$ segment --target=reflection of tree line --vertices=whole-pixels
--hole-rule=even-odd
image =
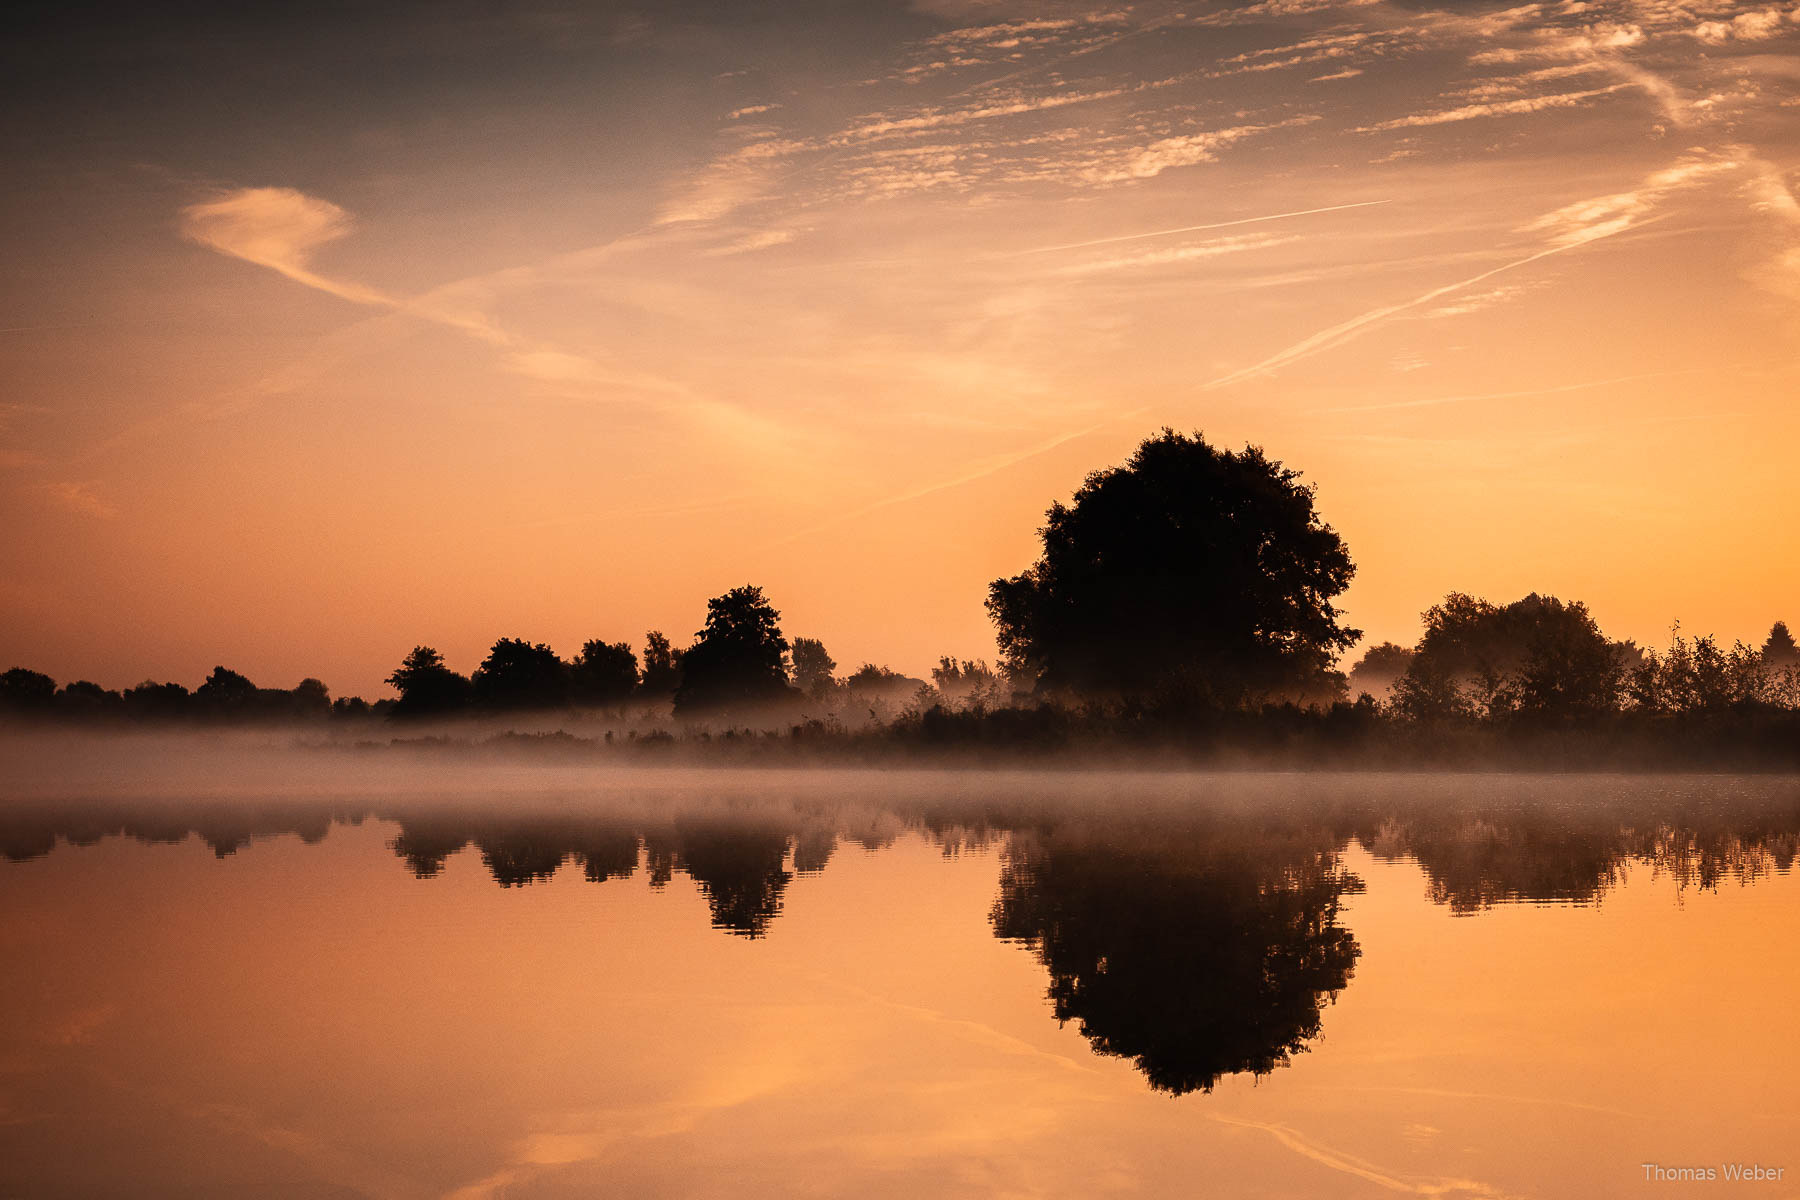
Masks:
[[[196,834],[222,858],[257,838],[291,832],[318,842],[334,823],[377,817],[399,824],[390,847],[417,877],[434,878],[452,857],[471,847],[501,887],[528,886],[572,865],[593,883],[628,878],[642,870],[653,888],[683,872],[707,900],[715,928],[752,939],[768,932],[794,874],[823,871],[841,840],[879,849],[910,829],[950,851],[1002,839],[1001,878],[991,920],[996,936],[1028,946],[1050,974],[1049,996],[1058,1020],[1072,1020],[1099,1051],[1132,1059],[1153,1086],[1177,1094],[1210,1088],[1227,1074],[1271,1072],[1319,1035],[1324,1004],[1348,983],[1361,950],[1340,919],[1341,899],[1362,887],[1340,860],[1352,840],[1380,860],[1415,860],[1425,872],[1429,899],[1464,914],[1514,900],[1596,903],[1636,863],[1691,889],[1789,871],[1800,848],[1800,796],[1767,796],[1655,804],[1625,795],[1572,807],[1442,796],[1267,806],[1191,804],[1105,815],[1090,807],[937,802],[860,812],[727,808],[648,816],[495,812],[452,808],[397,811],[302,805],[122,805],[108,809],[14,809],[0,816],[0,855],[19,861],[42,856],[59,840],[86,846],[112,834],[169,844]]]

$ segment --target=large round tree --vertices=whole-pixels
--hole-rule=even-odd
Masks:
[[[1361,632],[1343,626],[1332,600],[1345,590],[1355,569],[1342,539],[1316,512],[1313,488],[1255,446],[1233,453],[1167,429],[1140,445],[1125,466],[1092,473],[1067,505],[1053,504],[1042,529],[1043,557],[1021,575],[993,582],[987,603],[1009,668],[1048,687],[1111,695],[1181,695],[1227,705],[1267,696],[1308,694],[1318,690],[1337,655],[1354,643]]]

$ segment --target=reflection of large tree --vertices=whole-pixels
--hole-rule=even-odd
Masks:
[[[1083,829],[1015,837],[1007,851],[993,921],[997,936],[1029,943],[1051,974],[1050,995],[1059,1020],[1075,1020],[1098,1051],[1132,1059],[1154,1087],[1176,1094],[1209,1089],[1225,1074],[1273,1071],[1320,1033],[1322,1000],[1346,985],[1360,950],[1350,934],[1336,924],[1340,896],[1358,882],[1337,868],[1329,839],[1284,838],[1240,829],[1208,836],[1164,830],[1122,838]]]
[[[784,866],[789,842],[789,830],[781,825],[742,821],[700,818],[677,821],[676,828],[679,861],[709,901],[714,927],[751,938],[762,936],[781,908],[782,893],[793,876]]]

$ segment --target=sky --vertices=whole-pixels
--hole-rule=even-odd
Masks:
[[[468,671],[498,636],[527,637],[572,655],[586,639],[691,638],[711,594],[759,583],[793,635],[820,637],[845,670],[869,660],[921,675],[942,655],[993,657],[985,586],[1030,564],[1045,508],[1166,424],[1234,448],[1251,442],[1302,473],[1359,567],[1343,608],[1370,640],[1415,640],[1421,612],[1453,589],[1504,603],[1534,590],[1586,602],[1609,635],[1664,645],[1671,626],[1759,642],[1774,619],[1800,620],[1796,463],[1800,440],[1800,4],[1643,0],[1440,6],[1325,0],[1100,5],[957,0],[493,5],[457,1],[376,5],[62,7],[27,24],[0,49],[0,382],[0,662],[120,688],[151,676],[195,685],[220,662],[273,687],[318,675],[338,694],[389,695],[381,680],[420,642]]]

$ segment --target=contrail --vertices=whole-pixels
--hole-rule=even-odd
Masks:
[[[1377,404],[1335,407],[1313,410],[1322,413],[1353,413],[1398,410],[1469,402],[1536,397],[1584,390],[1622,383],[1672,377],[1717,369],[1696,367],[1676,370],[1640,373],[1537,388],[1476,394],[1463,394]]]
[[[1266,358],[1260,362],[1218,377],[1201,386],[1200,390],[1207,391],[1229,385],[1334,347],[1351,338],[1363,329],[1397,314],[1484,281],[1495,276],[1584,245],[1608,235],[1600,235],[1580,241],[1556,245],[1490,269],[1463,280],[1438,287],[1410,300],[1371,310],[1317,333]]]
[[[1019,256],[1047,253],[1224,228],[1391,203],[1388,199],[1350,203],[1207,224],[1196,225],[1150,232],[1117,236],[1017,251],[1012,256]]]

